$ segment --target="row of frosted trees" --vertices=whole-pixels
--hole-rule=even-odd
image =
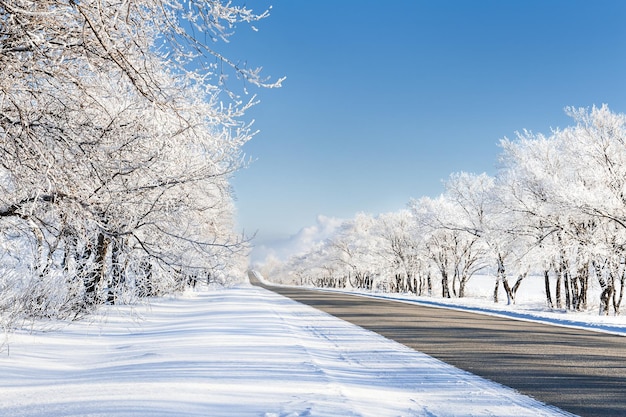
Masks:
[[[493,301],[498,302],[498,294],[504,292],[509,303],[514,303],[522,282],[530,275],[539,275],[543,281],[548,307],[584,310],[599,304],[601,314],[619,313],[626,281],[626,115],[614,113],[604,106],[591,109],[567,109],[576,124],[546,136],[523,132],[514,140],[502,139],[498,174],[494,177],[462,173],[451,175],[441,196],[410,201],[407,210],[376,216],[361,214],[343,224],[330,239],[274,268],[271,276],[281,275],[298,284],[328,287],[343,287],[431,295],[435,291],[443,297],[464,297],[469,279],[478,272],[492,274],[494,278]],[[591,286],[599,288],[599,300],[589,300]]]
[[[240,118],[252,103],[224,87],[223,80],[231,73],[248,85],[273,86],[258,77],[258,71],[235,65],[213,48],[228,37],[237,23],[251,23],[266,16],[216,0],[0,0],[0,312],[4,324],[22,316],[71,317],[90,310],[95,305],[170,291],[193,279],[222,279],[243,266],[246,242],[234,232],[230,175],[242,165],[241,147],[253,134]]]

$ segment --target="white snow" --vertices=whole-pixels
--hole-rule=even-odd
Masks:
[[[433,358],[316,310],[260,288],[242,286],[236,288],[186,293],[179,297],[152,299],[149,305],[130,307],[106,307],[92,319],[73,323],[63,328],[45,330],[29,329],[12,334],[0,358],[0,416],[258,416],[262,417],[329,416],[541,416],[570,415],[502,386],[457,369]]]

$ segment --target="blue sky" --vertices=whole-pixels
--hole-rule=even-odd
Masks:
[[[439,195],[443,190],[442,181],[455,171],[496,174],[499,140],[525,128],[541,134],[571,124],[563,109],[567,106],[586,107],[607,103],[614,112],[626,112],[626,1],[535,0],[415,1],[325,0],[261,0],[247,3],[257,10],[272,4],[271,16],[258,24],[258,33],[241,26],[224,51],[228,56],[248,62],[250,66],[263,66],[266,76],[288,77],[281,89],[255,91],[261,101],[247,116],[261,132],[243,149],[255,162],[234,177],[239,228],[257,235],[257,244],[270,244],[316,222],[318,214],[334,218],[350,218],[360,211],[373,214],[403,209],[410,198]]]

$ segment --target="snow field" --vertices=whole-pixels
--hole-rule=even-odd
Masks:
[[[569,414],[519,394],[512,390],[460,370],[373,333],[260,288],[243,286],[224,290],[191,292],[177,298],[153,299],[149,305],[130,307],[106,307],[92,320],[74,323],[62,329],[25,331],[14,333],[0,359],[0,416],[244,416],[277,417],[316,416],[561,416]]]

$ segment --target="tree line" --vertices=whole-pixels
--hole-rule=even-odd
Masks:
[[[498,303],[500,294],[504,293],[508,303],[514,303],[523,281],[530,275],[541,276],[548,308],[586,310],[598,304],[601,314],[619,314],[626,280],[626,115],[614,113],[604,105],[590,109],[566,109],[574,122],[572,126],[544,135],[523,131],[514,139],[502,139],[497,175],[453,173],[445,184],[445,193],[435,198],[425,197],[410,201],[405,210],[374,216],[361,213],[342,224],[329,239],[283,262],[275,261],[265,266],[267,276],[278,277],[286,282],[323,287],[348,288],[452,297],[465,297],[467,283],[479,270],[494,277],[493,301]],[[599,287],[599,300],[589,300],[591,285]]]
[[[225,42],[238,24],[252,24],[268,15],[217,0],[0,0],[0,313],[8,324],[10,316],[74,317],[102,303],[161,294],[198,279],[224,279],[244,264],[248,242],[234,231],[232,192],[229,183],[231,175],[244,164],[241,146],[255,134],[242,117],[257,99],[235,92],[224,82],[230,76],[244,85],[275,88],[282,82],[262,79],[259,71],[228,60],[217,48]]]

